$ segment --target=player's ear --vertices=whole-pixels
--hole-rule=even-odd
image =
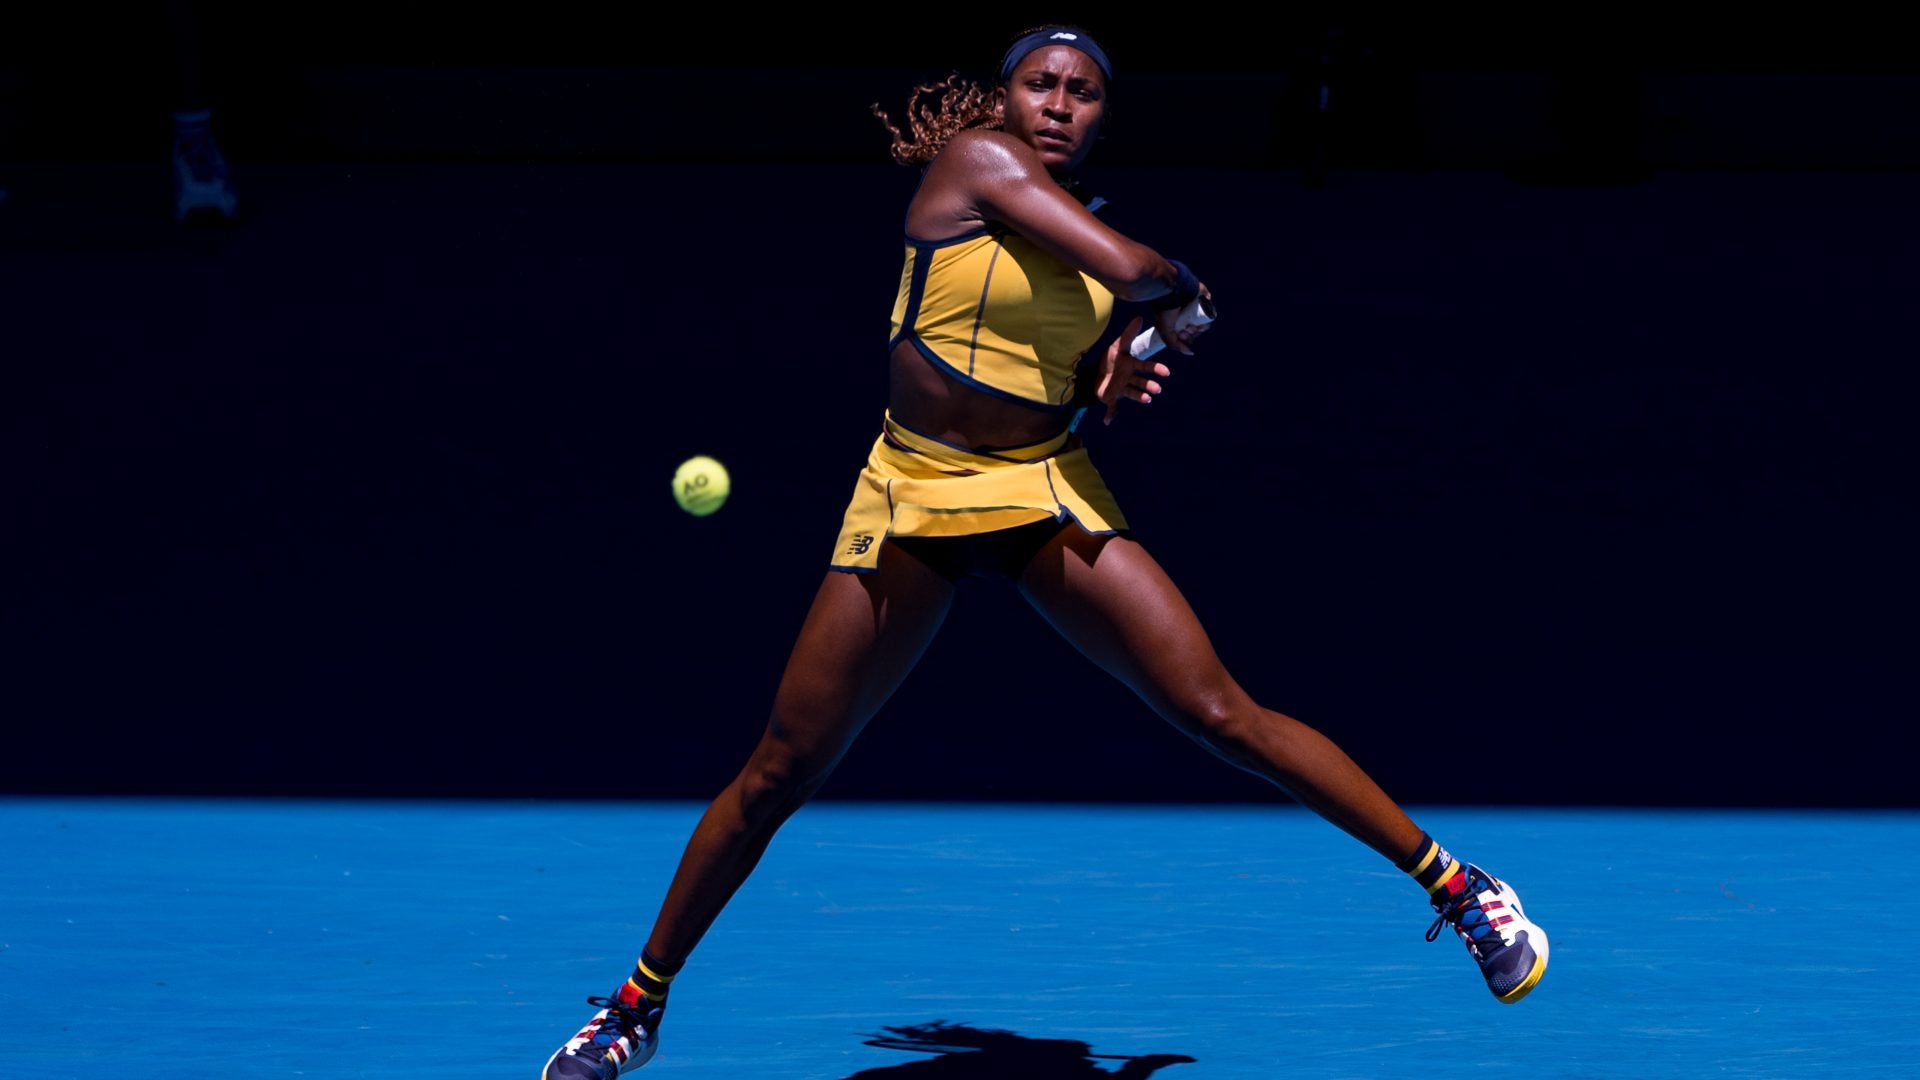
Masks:
[[[1006,92],[1004,86],[996,86],[992,92],[990,109],[993,116],[996,120],[1004,123],[1004,113]]]

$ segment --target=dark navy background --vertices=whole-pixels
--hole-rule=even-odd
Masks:
[[[0,526],[6,547],[0,791],[704,798],[727,781],[753,743],[884,403],[883,346],[912,174],[889,164],[869,102],[897,108],[913,81],[991,53],[1005,30],[901,25],[835,34],[792,18],[727,37],[561,8],[511,28],[419,14],[372,29],[348,7],[302,28],[232,14],[208,28],[209,84],[246,217],[228,229],[186,229],[167,218],[165,61],[136,27],[46,26],[11,43],[0,76]],[[1114,27],[1115,124],[1087,172],[1118,227],[1199,270],[1224,315],[1160,400],[1089,436],[1096,463],[1254,695],[1327,731],[1404,802],[1913,806],[1903,741],[1912,714],[1912,404],[1916,75],[1878,33],[1666,31],[1573,38],[1541,27],[1317,27],[1298,23],[1199,43],[1153,24]],[[846,798],[1243,800],[1270,793],[1181,738],[1064,645],[1006,589],[970,585],[921,667],[854,748],[826,791]],[[681,514],[668,494],[674,464],[704,452],[732,467],[735,496],[710,519]]]

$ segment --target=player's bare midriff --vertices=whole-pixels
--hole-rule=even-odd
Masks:
[[[900,342],[891,353],[889,408],[893,419],[914,430],[965,447],[1013,447],[1042,442],[1060,433],[1068,425],[1071,413],[1043,411],[985,394],[964,384],[934,367],[908,342]]]

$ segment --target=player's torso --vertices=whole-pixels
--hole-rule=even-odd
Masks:
[[[990,226],[942,242],[907,240],[904,266],[891,321],[891,342],[911,341],[921,356],[961,383],[992,396],[1011,399],[1033,408],[1064,411],[1073,397],[1075,368],[1081,356],[1105,331],[1113,310],[1113,295],[1092,278],[1064,264],[1019,235]]]

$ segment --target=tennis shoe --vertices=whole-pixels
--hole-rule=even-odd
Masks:
[[[1464,882],[1459,892],[1449,893],[1433,904],[1437,917],[1425,934],[1428,941],[1436,940],[1444,928],[1450,927],[1462,941],[1481,970],[1489,989],[1501,1003],[1516,1003],[1535,988],[1548,965],[1549,947],[1548,935],[1525,915],[1518,894],[1512,887],[1469,862],[1464,869]]]
[[[612,1080],[645,1064],[656,1052],[659,1040],[658,1031],[664,1008],[663,1004],[642,998],[632,1003],[616,997],[589,997],[586,1002],[600,1009],[580,1031],[555,1052],[543,1068],[542,1080]]]

